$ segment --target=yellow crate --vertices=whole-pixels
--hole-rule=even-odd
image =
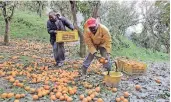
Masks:
[[[72,31],[57,31],[56,40],[56,42],[73,42],[78,41],[78,31],[76,30]]]
[[[126,64],[127,59],[122,58],[118,58],[117,61],[118,71],[123,71],[123,66],[125,62]]]
[[[146,64],[137,62],[132,63],[126,62],[128,63],[124,63],[123,67],[124,66],[123,68],[123,72],[129,75],[130,75],[144,74],[145,73],[147,68]]]

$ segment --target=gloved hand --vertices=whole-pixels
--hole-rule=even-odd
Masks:
[[[57,34],[57,30],[54,30],[54,33]]]
[[[96,52],[93,54],[97,60],[98,59],[101,57],[97,56],[97,52]]]

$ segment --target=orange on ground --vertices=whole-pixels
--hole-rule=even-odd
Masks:
[[[7,95],[7,93],[3,93],[2,95],[1,93],[1,98],[7,98],[8,93]]]
[[[55,95],[51,95],[50,99],[54,101],[55,99],[56,101],[56,96]]]
[[[15,97],[17,99],[21,98],[21,95],[20,94],[16,94]]]
[[[13,101],[15,102],[20,102],[20,101],[16,99],[16,100]]]
[[[67,102],[72,102],[73,99],[70,97],[68,97],[67,100]]]
[[[128,100],[126,99],[124,99],[123,102],[128,102]]]
[[[82,93],[79,97],[81,101],[82,99],[83,101],[84,96]]]
[[[100,97],[99,99],[98,97],[97,102],[103,102],[103,101]]]
[[[34,95],[32,96],[33,100],[38,100],[39,96],[38,98],[38,95]]]
[[[129,93],[128,92],[124,92],[124,96],[125,98],[129,97]]]
[[[59,100],[60,98],[60,101],[62,101],[66,98],[64,96],[60,96]]]
[[[120,98],[116,98],[116,102],[120,102],[122,100]]]
[[[100,92],[100,87],[97,87],[95,88],[96,92]]]
[[[125,96],[122,96],[120,98],[122,102],[125,98],[123,97]]]
[[[59,92],[57,92],[56,95],[57,98],[59,99],[62,94]]]
[[[117,88],[112,88],[112,92],[117,92]]]
[[[140,85],[136,85],[135,88],[138,92],[141,88],[141,86]]]
[[[7,98],[10,98],[14,96],[14,93],[8,93],[7,96]]]

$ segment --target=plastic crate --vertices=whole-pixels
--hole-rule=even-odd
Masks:
[[[124,64],[127,60],[128,59],[118,58],[117,61],[118,71],[123,71],[123,66]]]
[[[78,41],[78,31],[76,30],[72,31],[57,31],[56,40],[56,42],[73,42]]]
[[[145,73],[147,68],[146,64],[142,63],[137,63],[139,62],[134,63],[136,62],[132,63],[126,62],[128,63],[124,63],[123,67],[124,65],[123,70],[123,72],[129,75],[137,75],[144,74]]]

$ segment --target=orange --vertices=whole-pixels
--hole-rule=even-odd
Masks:
[[[96,95],[92,94],[89,96],[93,99],[95,96]]]
[[[16,100],[13,101],[15,102],[20,102],[20,101],[16,99]]]
[[[105,63],[105,57],[104,59],[103,57],[99,59],[100,64],[101,63]]]
[[[19,80],[15,80],[15,83],[19,83]]]
[[[53,92],[57,92],[57,89],[53,89]]]
[[[93,91],[91,90],[89,90],[88,93],[88,95],[91,95]]]
[[[82,102],[88,102],[87,98],[83,98]]]
[[[16,86],[22,87],[25,85],[22,83],[18,83],[18,85]]]
[[[87,96],[87,100],[90,101],[93,99],[89,96]]]
[[[104,64],[108,63],[108,60],[106,60],[105,59]]]
[[[162,82],[158,79],[154,80],[157,82],[155,83],[159,83],[158,84]]]
[[[51,95],[50,99],[54,101],[55,99],[56,101],[56,96],[55,95]]]
[[[122,100],[120,98],[116,98],[116,102],[120,102]]]
[[[49,90],[50,88],[50,86],[49,85],[45,85],[44,88],[45,90]]]
[[[12,83],[16,80],[14,78],[10,78],[9,82],[10,81]]]
[[[73,99],[70,97],[68,97],[67,100],[67,102],[72,102]]]
[[[82,99],[83,101],[84,96],[82,93],[79,97],[81,101]]]
[[[38,98],[38,95],[34,95],[32,96],[33,100],[38,100],[39,96]]]
[[[122,102],[125,98],[123,97],[125,96],[122,96],[120,98]]]
[[[60,98],[60,101],[62,101],[66,98],[64,96],[60,96],[59,100]]]
[[[17,99],[21,98],[21,95],[20,94],[16,94],[15,97]]]
[[[8,93],[7,95],[7,93],[3,93],[2,95],[1,93],[1,98],[7,98]]]
[[[141,88],[141,86],[140,85],[136,85],[135,88],[138,92]]]
[[[54,92],[50,92],[50,95],[54,95]]]
[[[10,98],[14,96],[14,93],[8,93],[7,96],[7,98]]]
[[[69,96],[66,94],[63,95],[66,101],[67,101],[67,100]]]
[[[124,99],[123,102],[128,102],[128,100],[126,99]]]
[[[57,98],[59,99],[62,94],[59,92],[57,92],[56,95]]]
[[[128,92],[124,92],[124,96],[125,98],[129,97],[129,93]]]
[[[43,96],[41,92],[39,92],[38,95],[39,98]]]
[[[30,89],[30,86],[26,86],[25,89],[27,91],[31,90]]]
[[[21,94],[21,98],[25,97],[25,94]]]
[[[117,92],[117,88],[112,88],[113,93],[114,92]]]
[[[96,92],[100,92],[100,87],[97,87],[95,88]]]
[[[98,97],[97,102],[103,102],[103,101],[100,97],[99,99]]]
[[[37,89],[31,88],[30,89],[31,93],[34,93],[36,90]]]

